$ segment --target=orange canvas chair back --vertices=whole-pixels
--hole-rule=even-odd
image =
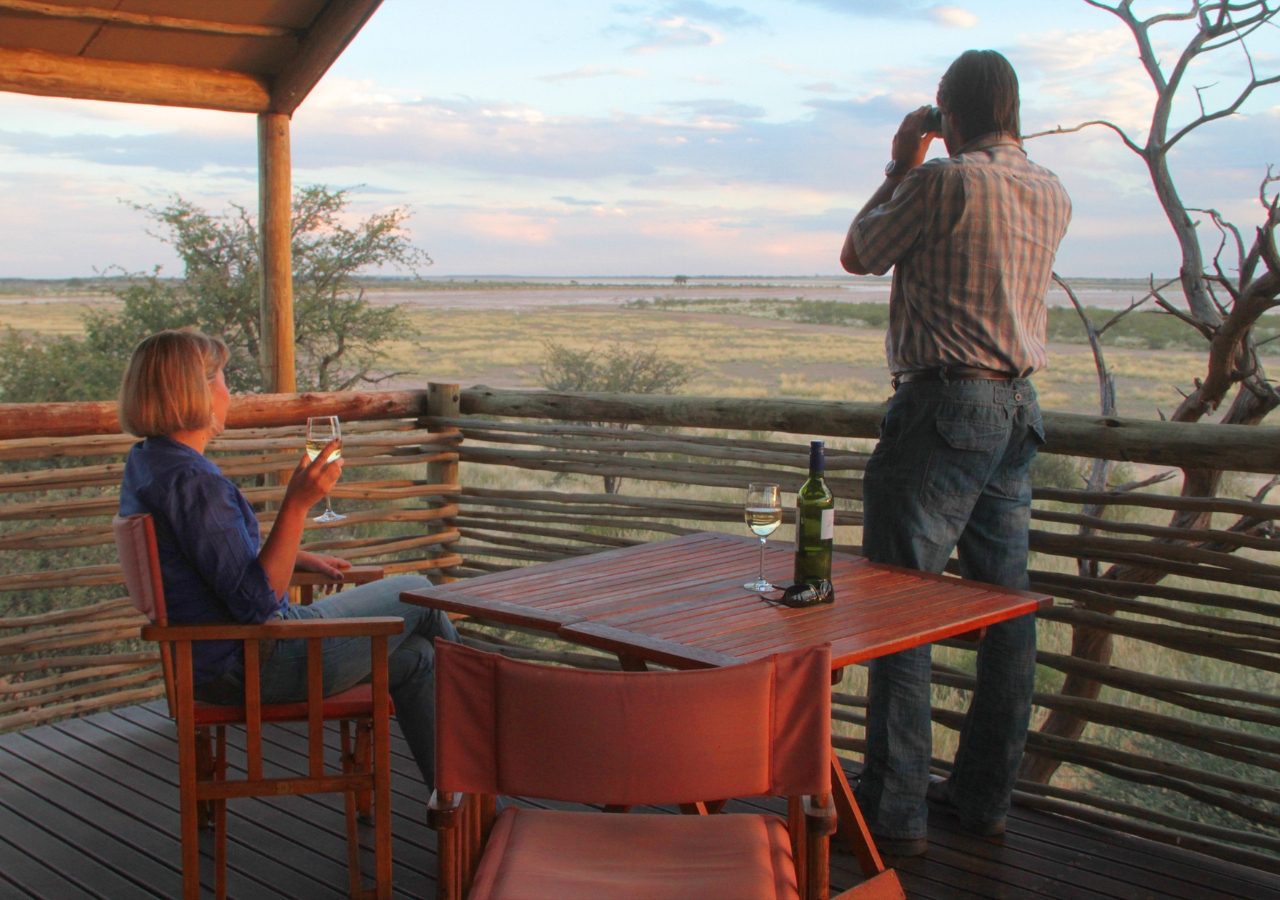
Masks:
[[[153,521],[149,514],[113,517],[113,533],[129,597],[134,607],[155,625],[168,625],[167,612]],[[171,645],[165,642],[160,645],[161,659],[167,699],[171,717],[176,717],[175,681]]]
[[[438,744],[438,791],[528,796],[567,801],[633,805],[693,802],[716,798],[776,795],[827,794],[830,789],[830,649],[826,645],[731,667],[675,672],[599,672],[526,663],[448,643],[437,642]]]
[[[152,516],[145,514],[137,514],[125,517],[117,516],[113,519],[113,531],[129,597],[133,605],[150,621],[156,624],[167,624],[164,596]]]
[[[830,648],[823,646],[724,668],[669,672],[602,672],[527,663],[437,641],[437,786],[427,817],[437,835],[438,897],[505,898],[675,900],[697,897],[824,900],[828,893],[828,838],[836,823],[830,795]],[[495,794],[626,808],[678,804],[684,811],[703,810],[705,801],[786,795],[787,817],[759,810],[707,815],[650,815],[509,806],[494,817]]]

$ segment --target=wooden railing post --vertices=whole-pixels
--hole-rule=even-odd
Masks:
[[[274,113],[259,115],[260,211],[259,216],[260,266],[260,361],[267,393],[293,393],[296,389],[295,343],[292,272],[292,193],[289,116]]]
[[[432,383],[428,384],[427,410],[428,416],[455,419],[461,415],[461,389],[459,384]],[[427,481],[432,484],[460,484],[459,473],[458,452],[452,452],[444,459],[432,461],[427,464]],[[445,518],[426,523],[430,533],[455,530],[456,526],[455,518]],[[432,571],[430,577],[436,583],[446,583],[456,579],[447,568]],[[448,434],[460,433],[460,429],[454,426],[428,425],[431,433]],[[453,551],[451,544],[441,544],[434,551],[434,556],[441,556]],[[434,508],[445,506],[449,501],[443,497],[429,502],[429,507]]]

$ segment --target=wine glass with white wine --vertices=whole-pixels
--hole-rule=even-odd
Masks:
[[[764,552],[767,539],[780,525],[782,518],[782,510],[780,500],[779,485],[771,483],[751,483],[748,488],[745,501],[745,520],[748,527],[760,540],[760,558],[758,579],[743,585],[748,590],[764,593],[777,589],[764,577]]]
[[[327,444],[335,440],[339,442],[327,461],[332,461],[341,457],[341,431],[338,416],[319,416],[307,418],[306,454],[313,462]],[[324,512],[316,517],[315,521],[325,523],[346,519],[346,515],[337,513],[332,509],[329,497],[326,493],[325,499],[326,507]]]

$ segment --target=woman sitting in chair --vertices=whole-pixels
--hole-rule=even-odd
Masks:
[[[231,397],[222,371],[230,354],[224,342],[194,331],[164,331],[147,338],[136,347],[123,379],[119,401],[120,420],[126,431],[144,439],[129,451],[121,489],[120,515],[147,513],[153,517],[169,618],[173,624],[260,623],[273,619],[397,616],[404,619],[403,633],[389,640],[389,682],[399,723],[429,791],[434,785],[435,715],[433,637],[457,640],[456,630],[442,612],[400,602],[400,592],[426,586],[426,578],[413,575],[394,577],[342,591],[305,607],[288,603],[287,591],[294,568],[340,577],[348,561],[299,549],[308,510],[329,492],[341,475],[342,459],[329,460],[329,446],[310,463],[304,454],[293,471],[269,536],[261,543],[259,522],[243,494],[203,453],[210,440],[223,431]],[[195,644],[193,664],[197,699],[215,703],[243,703],[243,656],[238,642],[204,641]],[[285,639],[265,649],[261,663],[262,702],[279,703],[306,700],[306,641]],[[347,689],[371,675],[370,645],[366,639],[325,639],[322,676],[326,695]]]

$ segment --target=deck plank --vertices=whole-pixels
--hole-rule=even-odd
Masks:
[[[58,848],[49,845],[38,835],[29,822],[13,814],[4,806],[0,805],[0,873],[0,896],[32,896],[65,898],[69,900],[95,897],[91,893],[68,880],[65,873],[55,868],[59,859]],[[12,834],[14,842],[7,839]]]
[[[325,843],[327,833],[294,804],[285,804],[286,797],[270,802],[252,799],[228,805],[228,854],[231,867],[252,879],[254,893],[278,891],[281,896],[302,896],[324,890],[329,883],[345,878],[345,843],[340,839]],[[165,784],[157,793],[166,809],[156,822],[175,837],[170,857],[176,864],[180,849],[176,836],[179,825],[178,794],[176,764],[164,751],[170,745],[165,734],[148,731],[123,718],[100,720],[106,740],[125,732],[135,741],[145,740],[147,751],[145,770],[157,774]],[[294,852],[281,856],[273,850],[282,845],[296,847]],[[140,747],[132,753],[132,759],[143,759]]]
[[[159,701],[0,736],[0,897],[165,897],[180,894],[177,775],[172,724]],[[1015,807],[1004,839],[979,839],[963,833],[943,810],[931,815],[929,852],[924,857],[894,862],[911,900],[957,900],[994,897],[1111,900],[1143,897],[1182,900],[1280,900],[1280,876],[1027,808]],[[230,896],[340,898],[346,893],[345,838],[341,798],[338,794],[242,800],[229,804]],[[393,846],[396,897],[425,897],[434,893],[435,839],[425,824],[425,792],[414,763],[393,722]],[[269,728],[265,753],[271,765],[300,772],[306,766],[306,735],[299,727]],[[837,893],[861,880],[856,861],[836,843],[832,856],[832,887]],[[367,871],[373,830],[363,832]],[[768,801],[735,802],[738,808],[769,806]],[[329,729],[325,743],[336,747],[336,729]],[[234,749],[243,735],[233,729],[230,741]],[[238,764],[242,750],[233,749],[232,764]],[[206,888],[212,869],[206,858]]]
[[[87,891],[94,896],[171,896],[180,892],[180,883],[174,891],[170,872],[135,853],[130,846],[96,823],[109,818],[99,805],[82,798],[71,810],[64,807],[65,785],[19,755],[0,747],[0,768],[4,781],[0,807],[5,813],[4,834],[7,841],[24,853],[43,862],[64,878],[71,888]],[[4,869],[12,876],[6,859]]]
[[[230,866],[238,868],[235,842],[269,848],[270,857],[313,878],[322,872],[324,884],[346,884],[345,829],[342,799],[339,794],[316,794],[268,799],[254,798],[228,804],[228,834]],[[422,896],[434,873],[434,838],[425,824],[425,792],[416,768],[393,721],[393,858],[396,893],[405,896]],[[264,756],[270,768],[276,767],[297,774],[307,770],[307,742],[304,723],[264,728]],[[162,739],[173,731],[168,719],[155,706],[121,709],[121,715],[151,730]],[[372,828],[362,832],[365,873],[372,872]],[[237,745],[239,732],[229,738],[229,766],[242,768],[243,754]],[[172,781],[169,793],[173,804],[176,829],[178,792],[176,763],[170,761],[167,770]],[[335,751],[338,743],[337,727],[326,728],[327,745]],[[309,883],[307,896],[323,896],[323,889]],[[274,848],[290,847],[289,853],[281,857]]]

